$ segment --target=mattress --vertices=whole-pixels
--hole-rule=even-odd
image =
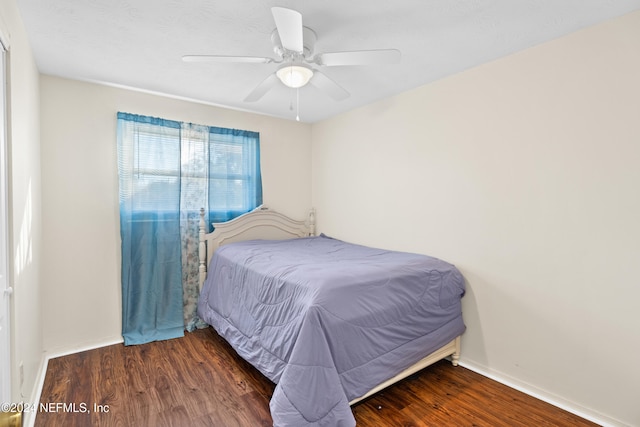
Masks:
[[[464,332],[461,303],[465,290],[464,279],[456,267],[444,261],[424,255],[386,250],[352,244],[323,236],[276,241],[254,240],[227,244],[217,249],[212,258],[198,304],[198,314],[232,345],[239,354],[276,384],[270,405],[274,426],[354,426],[355,422],[348,401],[361,396],[380,383],[392,377]]]

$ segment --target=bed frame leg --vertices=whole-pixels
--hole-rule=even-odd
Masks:
[[[455,351],[451,356],[451,361],[453,366],[458,366],[459,362],[460,354],[460,337],[455,338]]]

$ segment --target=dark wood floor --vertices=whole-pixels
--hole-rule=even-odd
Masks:
[[[275,386],[238,356],[211,328],[187,334],[184,338],[135,346],[114,345],[50,360],[40,401],[49,412],[41,410],[36,417],[35,426],[198,426],[243,427],[272,426],[268,402]],[[352,407],[358,427],[396,426],[400,427],[443,426],[594,426],[596,425],[461,367],[454,367],[448,362],[442,361]]]

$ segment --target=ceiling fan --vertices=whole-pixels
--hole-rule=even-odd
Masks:
[[[333,52],[314,54],[313,50],[317,37],[314,31],[307,27],[303,26],[301,13],[291,9],[280,7],[272,7],[272,12],[276,27],[273,31],[271,37],[277,58],[244,56],[202,55],[186,55],[181,58],[186,62],[252,63],[274,63],[281,64],[277,70],[265,79],[246,96],[244,102],[255,102],[260,99],[279,82],[291,88],[299,88],[304,86],[308,83],[325,92],[333,99],[338,101],[348,98],[350,93],[317,69],[322,66],[342,66],[392,64],[400,62],[401,52],[396,49],[367,50],[340,52]]]

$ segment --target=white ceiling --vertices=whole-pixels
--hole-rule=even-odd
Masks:
[[[39,70],[45,74],[80,80],[120,85],[288,119],[295,119],[295,91],[280,84],[255,103],[247,103],[242,100],[279,65],[273,64],[187,63],[180,59],[185,54],[205,54],[276,57],[269,37],[275,27],[271,6],[282,6],[302,12],[304,25],[317,33],[316,53],[341,51],[396,48],[402,52],[401,63],[396,65],[336,67],[323,67],[322,72],[352,94],[344,101],[336,101],[309,84],[299,91],[300,119],[305,122],[315,122],[385,97],[396,94],[620,15],[640,9],[639,0],[296,0],[17,0]]]

